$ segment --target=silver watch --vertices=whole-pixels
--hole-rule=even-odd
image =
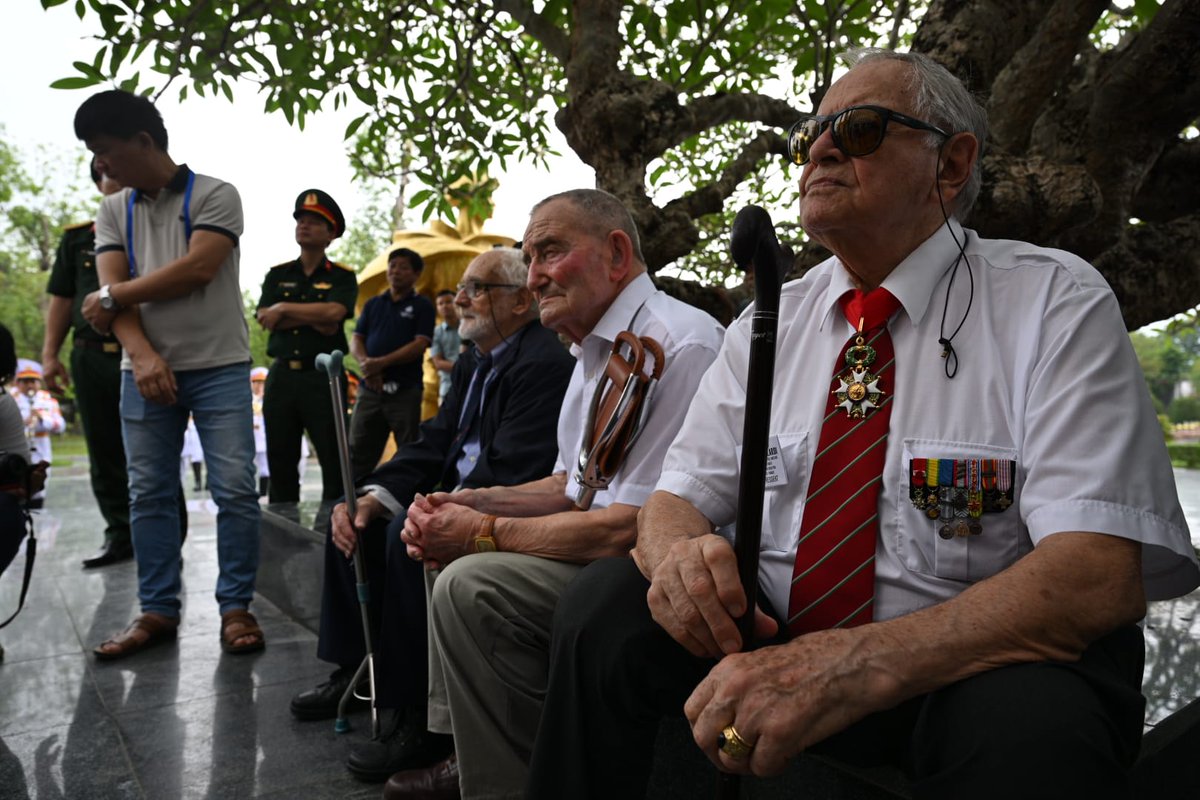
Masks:
[[[121,306],[117,302],[111,295],[111,285],[103,285],[99,291],[99,301],[101,308],[107,311],[112,312],[120,310]]]

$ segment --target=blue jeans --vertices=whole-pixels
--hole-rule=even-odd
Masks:
[[[180,547],[178,503],[180,454],[189,411],[194,418],[208,468],[209,488],[217,508],[218,579],[215,594],[221,612],[247,608],[253,596],[259,557],[259,510],[255,472],[249,363],[175,373],[178,402],[168,406],[144,400],[130,371],[122,371],[121,410],[123,437],[128,460],[131,532],[138,567],[139,595],[142,610],[177,618],[180,613]]]

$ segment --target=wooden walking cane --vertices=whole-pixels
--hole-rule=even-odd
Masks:
[[[734,547],[741,582],[746,598],[745,613],[737,620],[743,651],[752,650],[758,581],[758,570],[772,397],[780,289],[782,281],[793,261],[793,253],[779,244],[769,215],[761,206],[749,205],[740,210],[733,223],[730,248],[734,262],[741,269],[754,268],[755,304],[752,316],[738,501]],[[740,775],[719,772],[717,784],[717,800],[737,800],[740,790]]]

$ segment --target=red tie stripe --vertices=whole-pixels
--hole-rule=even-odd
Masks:
[[[850,371],[842,359],[836,364],[804,509],[789,602],[788,627],[793,635],[827,628],[851,626],[870,622],[873,610],[875,545],[878,535],[877,502],[886,450],[895,368],[891,337],[883,326],[900,303],[881,288],[866,295],[856,292],[843,298],[843,309],[849,320],[863,331],[863,339],[876,353],[875,359],[864,367],[877,378],[883,393],[877,408],[866,408],[862,416],[851,416],[836,395]],[[847,349],[858,343],[857,335],[847,343]]]

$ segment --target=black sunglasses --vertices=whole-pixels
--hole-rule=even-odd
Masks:
[[[846,108],[833,115],[806,117],[794,124],[789,131],[787,141],[788,157],[795,164],[804,166],[810,159],[810,148],[826,128],[831,128],[832,141],[840,151],[850,157],[861,157],[872,153],[882,144],[889,121],[893,120],[911,128],[929,131],[946,138],[951,135],[936,126],[886,108],[870,105],[860,105]]]
[[[456,293],[465,292],[468,298],[475,299],[482,293],[493,288],[508,288],[512,289],[521,288],[521,286],[516,284],[491,282],[481,282],[473,280],[467,280],[456,285]]]

